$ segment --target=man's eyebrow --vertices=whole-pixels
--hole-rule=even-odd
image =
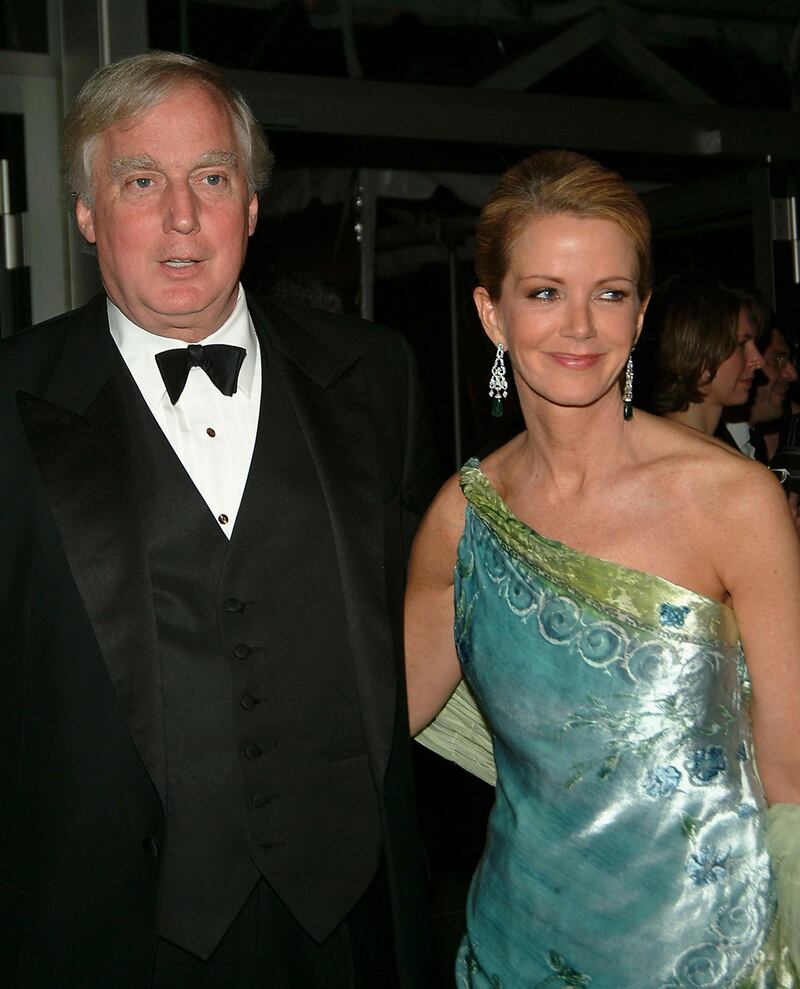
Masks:
[[[201,155],[195,166],[199,168],[221,165],[227,165],[238,170],[238,155],[232,151],[224,150],[210,150]]]
[[[121,156],[111,162],[111,177],[117,177],[138,170],[159,171],[160,167],[158,161],[148,154]],[[195,163],[194,168],[202,168],[226,165],[238,170],[238,155],[233,151],[215,149],[204,152]]]
[[[157,170],[159,166],[155,159],[151,156],[146,154],[131,156],[125,156],[115,159],[111,162],[111,175],[114,177],[136,170]]]

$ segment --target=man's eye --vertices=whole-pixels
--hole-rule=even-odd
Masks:
[[[218,186],[222,184],[224,180],[224,176],[217,174],[212,174],[205,177],[206,183],[212,186]]]
[[[152,184],[153,179],[146,177],[137,177],[133,180],[133,184],[136,188],[143,189],[149,188]]]

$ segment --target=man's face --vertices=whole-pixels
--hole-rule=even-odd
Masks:
[[[791,351],[782,333],[774,328],[763,351],[764,364],[761,372],[767,380],[755,388],[750,417],[749,421],[751,425],[772,421],[784,415],[788,390],[790,386],[798,377],[797,371],[791,359]]]
[[[130,320],[154,334],[190,341],[201,340],[220,327],[233,310],[248,240],[255,228],[258,205],[256,195],[248,196],[243,162],[228,114],[219,99],[207,89],[193,85],[179,89],[148,112],[112,126],[100,134],[92,160],[93,206],[78,199],[75,216],[84,239],[96,245],[101,276],[108,296]]]

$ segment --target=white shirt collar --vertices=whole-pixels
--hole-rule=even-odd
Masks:
[[[739,422],[729,422],[725,424],[728,431],[741,451],[752,457],[754,456],[755,450],[750,438],[751,434],[749,424],[744,420]]]
[[[156,354],[171,349],[179,349],[188,345],[185,341],[159,335],[146,330],[129,320],[111,300],[107,298],[107,309],[110,332],[119,350],[148,405],[153,408],[161,402],[167,392],[155,359]],[[248,312],[244,290],[240,283],[236,304],[229,317],[218,330],[201,341],[203,345],[223,343],[243,347],[247,353],[239,374],[237,386],[248,398],[251,394],[258,355],[258,341]]]

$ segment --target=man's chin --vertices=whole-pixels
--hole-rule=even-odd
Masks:
[[[162,336],[186,340],[190,342],[200,340],[219,329],[233,310],[237,296],[235,293],[224,300],[201,297],[160,300],[152,305],[137,307],[137,312],[125,314],[135,323],[150,332]]]

